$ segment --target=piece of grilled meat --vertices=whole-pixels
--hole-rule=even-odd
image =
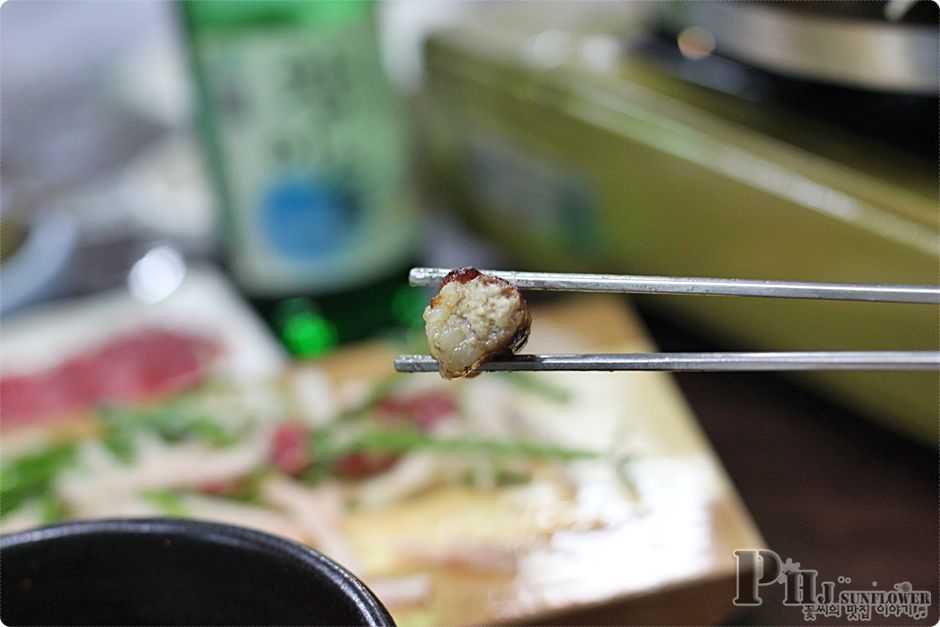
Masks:
[[[442,282],[438,294],[433,297],[424,313],[430,353],[439,363],[441,377],[448,379],[477,376],[476,369],[486,361],[500,355],[514,352],[522,348],[528,339],[531,320],[524,298],[514,285],[496,276],[484,274],[471,267],[451,271]]]

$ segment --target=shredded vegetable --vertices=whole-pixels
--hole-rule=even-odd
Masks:
[[[34,498],[46,497],[55,478],[60,471],[74,463],[76,446],[71,443],[61,443],[39,452],[21,457],[0,467],[0,518],[20,508],[26,502]],[[53,504],[45,503],[44,510],[48,517],[55,517]]]
[[[126,463],[133,461],[135,441],[140,434],[153,434],[167,442],[179,442],[189,438],[195,438],[220,447],[235,445],[239,440],[239,435],[231,427],[227,428],[218,421],[190,407],[170,404],[161,407],[150,409],[138,409],[103,407],[99,409],[98,418],[102,426],[102,443],[119,460]]]
[[[441,437],[413,429],[374,429],[364,430],[345,438],[334,433],[324,432],[314,433],[310,440],[311,458],[318,463],[330,462],[355,452],[374,452],[398,454],[420,451],[443,453],[476,453],[501,457],[522,457],[532,459],[566,461],[600,458],[600,453],[534,442],[520,441],[496,440],[472,437]]]

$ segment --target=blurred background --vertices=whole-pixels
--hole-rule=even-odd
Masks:
[[[79,298],[109,298],[120,292],[144,309],[176,294],[194,269],[216,268],[226,288],[197,290],[194,308],[220,325],[244,323],[218,308],[247,308],[264,323],[243,332],[271,345],[243,357],[245,364],[317,359],[347,344],[374,337],[420,337],[427,294],[407,286],[407,269],[416,265],[856,282],[937,283],[938,10],[928,1],[567,3],[381,2],[11,2],[2,6],[0,124],[3,143],[0,310],[5,328],[30,328],[27,342],[5,336],[4,376],[65,352],[54,326]],[[814,373],[784,378],[770,375],[681,375],[676,378],[769,546],[831,576],[854,573],[937,591],[937,373]],[[662,350],[812,350],[937,349],[937,309],[930,306],[649,296],[630,299]],[[788,624],[799,615],[776,600],[728,614],[737,624]],[[96,333],[141,310],[125,307],[73,322]],[[3,398],[6,415],[30,405],[8,387]]]

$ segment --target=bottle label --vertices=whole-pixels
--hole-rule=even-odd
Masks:
[[[406,154],[399,110],[382,71],[375,36],[366,22],[340,28],[272,30],[265,32],[206,33],[198,48],[205,74],[217,150],[215,159],[225,198],[228,243],[232,273],[247,292],[261,296],[328,291],[369,281],[406,259],[415,234],[416,218],[406,187]]]

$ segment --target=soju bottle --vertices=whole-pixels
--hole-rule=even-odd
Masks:
[[[392,324],[415,320],[422,296],[405,288],[416,241],[416,213],[408,183],[408,159],[400,107],[381,67],[373,2],[333,0],[287,1],[189,1],[180,4],[190,43],[199,100],[199,124],[222,210],[223,262],[239,288],[255,304],[293,354],[306,357],[326,351],[340,341],[360,339]]]

